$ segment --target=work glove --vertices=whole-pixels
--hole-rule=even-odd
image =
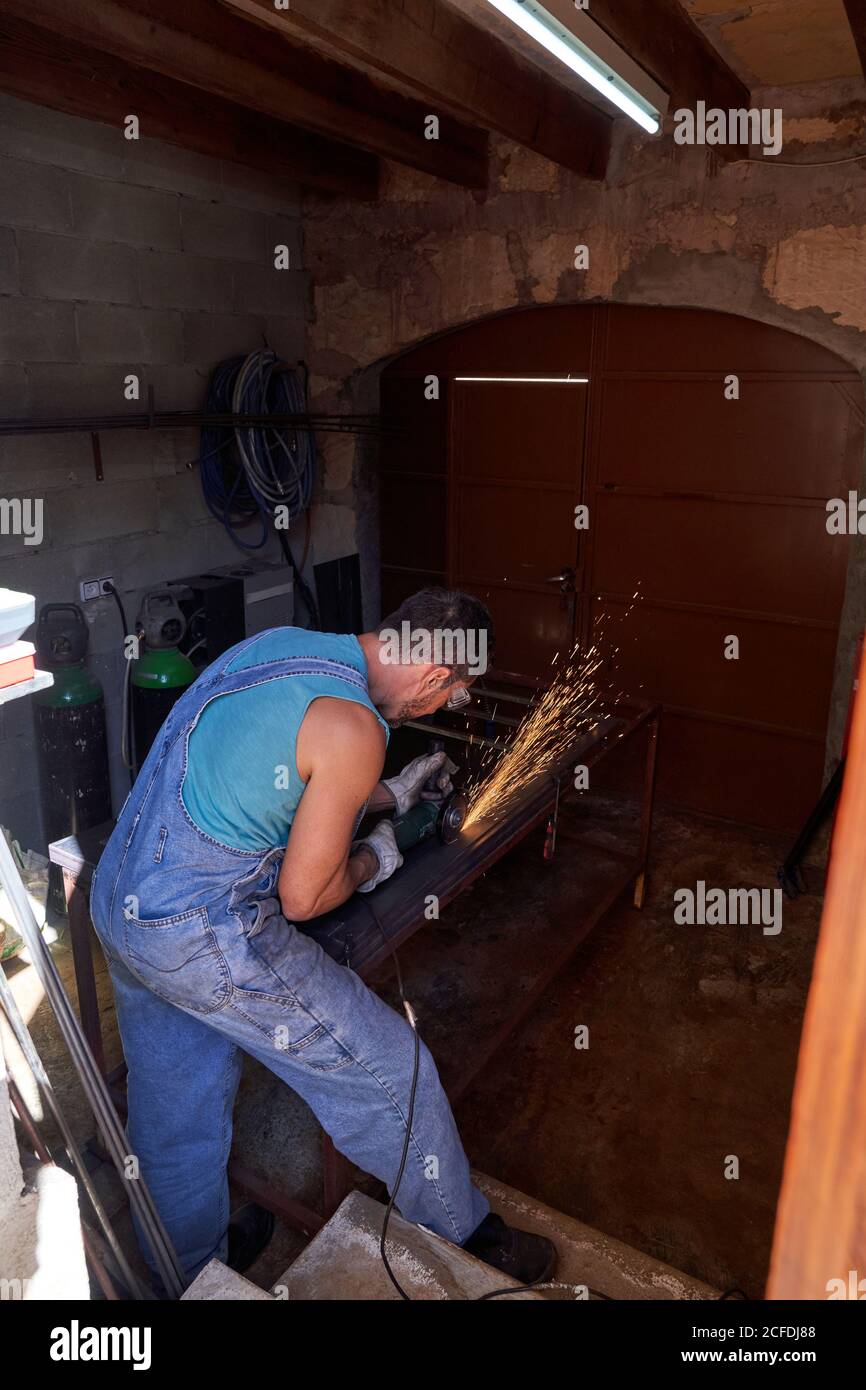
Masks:
[[[418,757],[405,766],[398,776],[390,779],[384,779],[383,784],[394,797],[397,815],[402,815],[422,800],[441,800],[452,791],[451,777],[459,770],[443,750],[435,753]],[[425,784],[434,775],[436,780],[436,789],[432,791],[425,790]]]
[[[393,827],[389,819],[381,819],[366,836],[352,843],[352,850],[356,851],[363,847],[370,848],[378,861],[378,867],[373,876],[358,886],[359,892],[368,892],[392,875],[404,862],[396,843]]]

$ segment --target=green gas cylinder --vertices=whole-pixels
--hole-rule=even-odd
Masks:
[[[186,629],[186,622],[171,589],[153,590],[144,596],[137,622],[142,644],[141,654],[131,667],[130,682],[132,689],[132,722],[136,769],[140,768],[170,709],[187,687],[195,680],[197,673],[191,661],[178,648]]]
[[[53,666],[40,659],[40,668],[52,670],[54,677],[54,681],[52,686],[38,692],[34,696],[34,703],[38,708],[53,709],[68,709],[73,710],[92,705],[104,698],[101,683],[81,662],[66,666]]]
[[[75,603],[43,605],[38,616],[35,639],[39,666],[52,672],[54,685],[37,692],[33,698],[44,834],[48,843],[110,820],[112,812],[104,698],[101,683],[84,665],[89,632],[82,610]],[[51,897],[56,908],[62,904],[58,873],[52,874]]]

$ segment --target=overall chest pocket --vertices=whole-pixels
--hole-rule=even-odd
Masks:
[[[206,908],[198,908],[165,918],[143,919],[134,915],[128,909],[124,914],[125,945],[130,968],[151,990],[175,1005],[197,1013],[210,1013],[224,1006],[231,993],[231,982],[228,967],[218,947],[209,922]]]

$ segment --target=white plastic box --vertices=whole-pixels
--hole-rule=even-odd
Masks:
[[[19,640],[26,629],[35,621],[35,601],[34,596],[0,587],[0,647],[6,646]]]

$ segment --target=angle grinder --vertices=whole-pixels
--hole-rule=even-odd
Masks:
[[[456,840],[465,821],[468,809],[468,799],[464,793],[455,791],[445,796],[430,800],[423,800],[392,822],[396,843],[402,853],[434,835],[442,842],[448,844]],[[428,754],[445,753],[445,742],[439,739],[430,739],[428,743]],[[425,790],[434,794],[438,791],[439,770],[432,774],[425,785]]]
[[[468,809],[468,799],[464,793],[455,791],[441,801],[421,801],[402,815],[394,819],[392,823],[397,846],[402,853],[434,835],[442,842],[448,844],[456,840],[464,824]]]

